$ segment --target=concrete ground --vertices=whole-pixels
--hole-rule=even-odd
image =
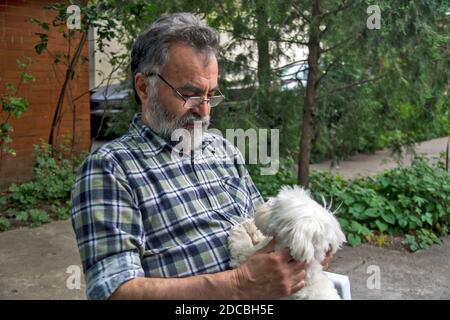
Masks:
[[[0,234],[0,299],[85,299],[85,287],[82,275],[80,261],[70,221],[59,221],[34,229],[18,229]],[[400,249],[387,249],[365,244],[354,248],[346,246],[335,255],[329,271],[347,275],[351,282],[352,299],[450,299],[450,236],[446,236],[442,246],[434,246],[428,250],[410,253]],[[81,288],[76,289],[78,279]]]
[[[26,228],[0,233],[0,299],[85,299],[85,288],[78,251],[70,221],[57,221],[35,229]],[[349,275],[353,299],[450,299],[450,235],[443,239],[443,246],[436,245],[428,250],[410,253],[398,247],[381,248],[365,244],[355,248],[345,247],[335,255],[329,271]],[[339,172],[346,177],[352,177],[360,173],[365,175],[379,172],[392,165],[384,161],[388,154],[384,150],[372,156],[360,155],[341,163]],[[447,138],[430,140],[418,147],[431,155],[437,154],[445,149]],[[315,166],[315,168],[327,169],[327,162]]]
[[[81,264],[71,223],[67,220],[54,222],[35,229],[23,228],[0,233],[0,299],[86,299],[85,292],[84,278],[82,277]],[[77,270],[79,276],[80,289],[77,289]]]
[[[426,250],[411,253],[399,248],[395,249],[382,248],[365,244],[354,248],[347,246],[336,253],[328,271],[346,275],[350,278],[352,298],[357,299],[384,300],[399,299],[404,300],[429,299],[450,300],[450,235],[443,239],[443,244],[434,246]]]
[[[349,158],[341,162],[338,167],[333,168],[331,172],[339,174],[345,178],[350,179],[359,176],[367,176],[382,172],[385,170],[397,167],[397,163],[391,156],[391,152],[388,150],[380,150],[372,154],[358,154]],[[415,149],[417,154],[423,154],[433,161],[439,157],[440,152],[445,152],[448,141],[450,137],[444,137],[431,140],[418,144]],[[311,165],[311,170],[330,170],[330,161],[324,161],[320,163]],[[407,153],[401,162],[406,165],[410,164],[412,159],[412,155]]]

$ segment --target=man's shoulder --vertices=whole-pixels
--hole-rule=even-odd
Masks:
[[[122,136],[113,140],[107,142],[103,144],[90,154],[93,156],[107,157],[108,156],[124,151],[130,147],[130,142],[132,142],[130,138],[130,136],[126,134]]]
[[[127,133],[111,141],[105,143],[100,146],[95,150],[90,153],[86,159],[86,162],[99,161],[103,163],[115,166],[121,162],[121,159],[128,158],[130,156],[124,156],[130,154],[133,150],[138,149],[134,137],[128,133]]]
[[[130,149],[130,148],[133,144],[133,142],[130,136],[131,135],[126,134],[122,136],[111,141],[109,141],[103,144],[90,154],[91,156],[96,157],[109,157],[121,152],[123,152]]]

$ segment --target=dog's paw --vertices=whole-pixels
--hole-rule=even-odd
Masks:
[[[257,228],[255,224],[253,219],[248,219],[240,225],[236,226],[230,231],[228,240],[229,244],[229,249],[230,253],[231,261],[230,263],[231,267],[236,267],[244,263],[249,257],[253,255],[268,243],[272,239],[269,237],[265,237]]]

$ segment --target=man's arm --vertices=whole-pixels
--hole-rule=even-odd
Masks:
[[[235,299],[239,298],[235,289],[235,272],[233,270],[218,273],[201,275],[183,278],[136,278],[122,284],[110,297],[110,299],[155,300],[171,300],[194,299]]]
[[[288,249],[274,252],[274,241],[271,241],[266,247],[246,261],[243,265],[236,269],[212,274],[208,274],[182,278],[136,278],[124,283],[111,295],[109,299],[135,299],[156,300],[171,299],[175,300],[182,299],[273,299],[290,295],[304,287],[305,264],[293,260]]]

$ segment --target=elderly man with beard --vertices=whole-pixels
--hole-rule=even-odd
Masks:
[[[160,18],[136,40],[132,50],[131,63],[136,98],[142,108],[142,113],[136,114],[127,133],[97,150],[88,157],[80,169],[72,193],[72,223],[76,236],[85,275],[87,298],[92,299],[266,299],[290,295],[304,286],[304,263],[294,261],[287,250],[275,251],[273,241],[236,270],[230,270],[227,238],[230,229],[253,214],[255,205],[262,200],[246,169],[242,156],[237,149],[220,136],[207,133],[210,110],[224,99],[218,87],[218,63],[219,37],[217,32],[189,13],[179,13]],[[176,144],[171,137],[176,130],[193,133],[195,124],[201,128],[202,138],[193,140],[186,136],[181,140],[190,141],[188,149],[183,143],[185,156],[173,157]]]

